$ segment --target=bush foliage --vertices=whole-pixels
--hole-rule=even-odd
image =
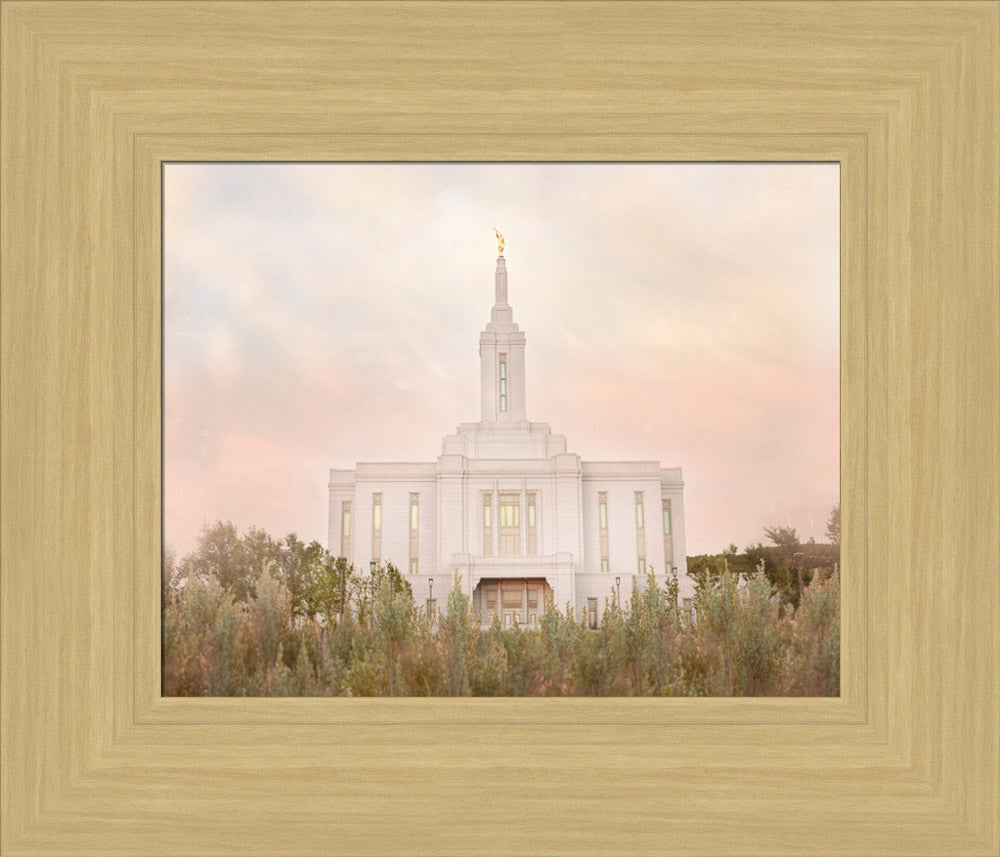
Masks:
[[[409,583],[390,562],[362,576],[314,542],[306,545],[292,535],[278,541],[257,529],[240,536],[232,525],[219,523],[203,532],[197,551],[178,562],[168,554],[164,560],[163,615],[163,693],[169,696],[601,696],[624,695],[683,696],[836,696],[839,692],[839,578],[835,564],[810,566],[803,575],[800,553],[794,583],[788,569],[754,548],[759,562],[733,570],[729,555],[695,564],[697,588],[693,614],[679,610],[675,582],[662,587],[651,572],[627,604],[618,604],[610,589],[601,623],[595,630],[570,608],[549,603],[537,628],[481,626],[457,578],[439,615],[431,618],[415,604]]]

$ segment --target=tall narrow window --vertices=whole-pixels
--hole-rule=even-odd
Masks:
[[[664,554],[666,570],[671,567],[673,560],[673,542],[672,533],[671,502],[668,498],[662,501],[663,507]]]
[[[381,493],[373,493],[372,520],[372,559],[378,562],[381,558],[382,534],[382,497]]]
[[[483,507],[482,511],[483,519],[483,548],[482,552],[484,556],[489,556],[493,555],[493,526],[492,503],[492,494],[486,492],[483,496]]]
[[[527,505],[526,508],[527,527],[526,540],[526,551],[528,555],[537,555],[536,501],[536,493],[528,493],[526,500]]]
[[[601,572],[606,574],[609,570],[609,547],[608,524],[607,497],[607,492],[599,492],[598,496],[599,510],[599,521],[601,564]]]
[[[516,494],[500,494],[500,556],[515,556],[520,554],[520,496]]]
[[[646,570],[645,555],[645,532],[644,509],[643,492],[635,492],[635,507],[636,523],[637,543],[638,571],[640,574],[644,574]]]
[[[341,555],[349,560],[350,556],[351,524],[351,501],[343,501],[342,506],[342,521],[341,544]]]
[[[419,542],[418,540],[419,530],[419,493],[410,493],[410,529],[409,542],[410,574],[417,574],[418,568]]]
[[[501,413],[507,411],[507,371],[506,354],[501,354],[499,360],[499,404]]]
[[[598,626],[597,619],[597,597],[591,597],[587,599],[587,611],[588,627],[595,630]]]

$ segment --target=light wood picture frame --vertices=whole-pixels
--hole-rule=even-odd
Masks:
[[[0,2],[0,357],[0,804],[0,855],[597,854],[997,854],[1000,849],[1000,253],[1000,121],[1000,3],[674,2],[612,3]],[[184,699],[160,697],[160,166],[168,160],[824,160],[841,162],[842,187],[842,678],[835,699]]]

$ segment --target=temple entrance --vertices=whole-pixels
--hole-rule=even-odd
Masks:
[[[473,592],[473,607],[482,626],[490,626],[495,617],[499,617],[502,627],[507,628],[516,626],[537,629],[549,599],[553,598],[553,590],[544,578],[517,578],[513,579],[482,579]]]

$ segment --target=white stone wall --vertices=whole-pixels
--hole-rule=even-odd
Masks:
[[[638,529],[637,524],[635,494],[639,490],[643,493],[645,558],[647,570],[651,564],[658,571],[664,571],[664,552],[660,471],[659,462],[584,462],[583,469],[584,521],[585,539],[584,570],[589,573],[599,573],[601,568],[599,513],[599,493],[607,492],[609,574],[631,575],[639,573]]]
[[[694,598],[694,583],[687,573],[686,550],[686,530],[683,491],[683,482],[682,467],[666,468],[661,471],[661,487],[662,497],[671,501],[673,540],[673,560],[671,565],[677,569],[679,588],[679,598]]]
[[[436,468],[433,463],[359,463],[355,471],[352,530],[352,565],[359,571],[367,571],[372,558],[374,494],[381,493],[381,541],[380,560],[394,563],[403,573],[408,573],[410,565],[410,493],[419,493],[418,540],[418,566],[421,572],[437,567],[437,528],[436,524],[437,490]],[[339,548],[339,521],[330,549]]]
[[[352,501],[351,549],[346,557],[349,564],[356,565],[354,557],[355,511],[354,507],[356,504],[354,478],[354,470],[330,469],[329,492],[328,550],[335,556],[343,556],[342,549],[342,510],[344,501]]]
[[[466,423],[459,426],[455,434],[446,436],[442,447],[444,455],[461,455],[471,459],[506,459],[535,460],[549,458],[557,454],[566,452],[566,436],[552,434],[548,424],[523,421],[518,423]]]
[[[418,605],[423,606],[430,590],[428,578],[435,578],[438,596],[445,600],[457,568],[469,595],[482,576],[546,576],[560,610],[569,602],[580,617],[590,597],[597,597],[600,617],[609,593],[616,588],[625,604],[645,582],[639,572],[635,492],[643,492],[646,568],[654,568],[659,584],[664,585],[671,571],[664,559],[662,499],[671,499],[673,546],[681,597],[693,597],[693,582],[687,577],[684,536],[683,484],[680,469],[660,469],[658,462],[582,462],[574,454],[558,454],[552,457],[528,459],[471,459],[460,455],[442,456],[437,463],[362,463],[354,471],[332,470],[330,477],[330,550],[339,556],[342,501],[352,501],[352,531],[349,563],[364,574],[371,558],[373,494],[382,493],[381,560],[392,562],[411,579]],[[498,507],[500,494],[518,494],[521,504],[520,555],[500,557]],[[419,493],[418,576],[410,576],[410,493]],[[607,493],[609,572],[601,573],[599,493]],[[488,555],[483,549],[483,494],[491,494],[494,539]],[[536,552],[527,554],[527,494],[536,495]]]

